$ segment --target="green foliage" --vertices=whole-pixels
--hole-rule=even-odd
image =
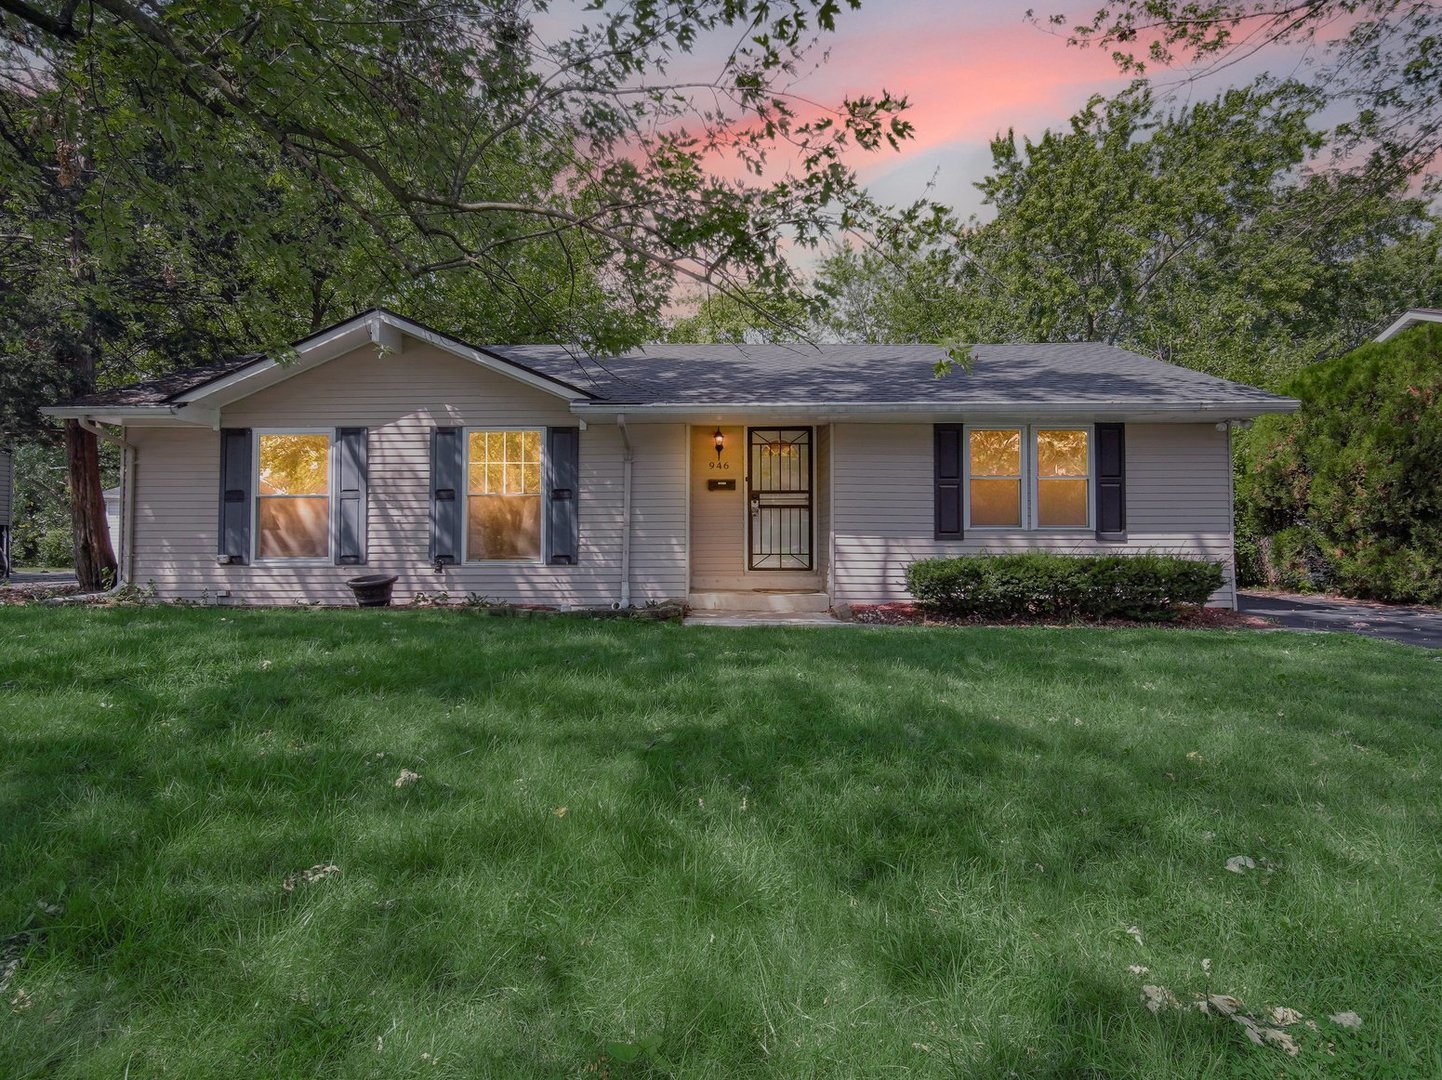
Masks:
[[[1151,67],[1170,67],[1208,73],[1260,55],[1267,58],[1269,47],[1292,48],[1285,62],[1291,67],[1298,49],[1307,51],[1315,87],[1328,98],[1332,111],[1346,116],[1334,135],[1339,156],[1352,158],[1363,170],[1377,176],[1414,176],[1430,168],[1442,147],[1442,9],[1437,4],[1410,0],[1308,0],[1304,3],[1275,3],[1264,0],[1111,0],[1083,13],[1080,24],[1061,13],[1048,17],[1054,27],[1070,26],[1070,43],[1105,47],[1122,70],[1140,73]]]
[[[923,608],[947,615],[993,618],[1034,617],[1065,619],[1105,619],[1166,620],[1176,617],[1181,605],[1202,605],[1222,584],[1222,570],[1219,564],[1180,557],[1150,554],[1101,556],[1024,553],[923,560],[910,564],[905,571],[908,589]]]
[[[1442,326],[1425,325],[1304,371],[1287,388],[1304,403],[1297,415],[1262,419],[1239,443],[1237,496],[1240,528],[1258,554],[1249,568],[1254,581],[1289,588],[1334,588],[1348,594],[1394,601],[1442,602],[1442,425]]]
[[[73,545],[64,453],[60,448],[41,443],[29,443],[15,447],[13,452],[15,487],[12,514],[12,557],[16,567],[68,567],[73,565]],[[107,484],[118,482],[119,454],[112,445],[101,444],[102,473]]]
[[[979,184],[994,217],[961,222],[940,206],[920,204],[898,214],[867,248],[841,248],[822,264],[819,287],[831,300],[830,330],[846,341],[1104,341],[1230,378],[1270,387],[1319,357],[1339,354],[1370,334],[1377,321],[1399,308],[1442,300],[1437,231],[1424,199],[1410,197],[1404,184],[1385,185],[1321,168],[1316,157],[1326,137],[1316,126],[1319,96],[1298,84],[1263,81],[1184,108],[1166,108],[1143,83],[1109,100],[1095,97],[1062,131],[1048,131],[1035,141],[1010,134],[993,141],[991,173]]]

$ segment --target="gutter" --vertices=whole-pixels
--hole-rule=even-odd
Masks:
[[[1040,402],[1011,401],[843,402],[795,402],[759,401],[632,404],[573,401],[571,411],[578,415],[626,411],[643,414],[648,418],[678,418],[733,412],[754,416],[864,415],[868,413],[942,415],[964,414],[977,417],[1072,416],[1082,414],[1098,416],[1123,416],[1139,413],[1218,413],[1230,419],[1270,413],[1291,413],[1301,408],[1299,400],[1277,397],[1266,400],[1223,400],[1188,402],[1100,401]]]
[[[615,420],[623,442],[623,493],[620,598],[618,607],[623,611],[631,608],[631,535],[632,505],[632,473],[634,449],[629,436],[624,413],[618,413]]]
[[[120,448],[122,452],[120,532],[120,552],[117,558],[118,570],[116,583],[104,595],[112,595],[134,582],[134,540],[135,494],[134,475],[138,459],[138,448],[121,436],[114,435],[88,417],[81,417],[76,420],[80,428],[102,440]]]

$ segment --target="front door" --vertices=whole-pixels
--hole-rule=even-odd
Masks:
[[[813,428],[748,428],[747,478],[749,515],[748,538],[748,570],[812,571],[813,567]]]

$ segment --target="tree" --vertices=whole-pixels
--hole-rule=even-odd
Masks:
[[[1319,46],[1322,59],[1313,86],[1329,100],[1350,105],[1354,115],[1336,130],[1336,151],[1344,159],[1364,149],[1365,168],[1384,189],[1424,171],[1442,150],[1442,7],[1427,0],[1155,0],[1111,0],[1070,27],[1069,40],[1074,44],[1110,48],[1121,69],[1141,74],[1151,67],[1182,62],[1196,64],[1196,73],[1208,74],[1275,45]],[[1050,25],[1063,29],[1075,21],[1063,13],[1049,16]]]
[[[1310,124],[1320,99],[1305,86],[1262,82],[1180,110],[1164,110],[1143,83],[1110,100],[1092,99],[1063,132],[1047,132],[1035,142],[1008,135],[993,142],[993,172],[978,185],[996,214],[992,221],[960,223],[939,206],[915,206],[866,248],[843,250],[823,264],[822,285],[835,299],[834,329],[844,337],[880,340],[1052,341],[1085,340],[1119,344],[1221,375],[1271,385],[1302,365],[1350,347],[1392,309],[1441,295],[1435,231],[1424,202],[1397,190],[1378,192],[1362,178],[1307,169],[1325,137]]]
[[[1335,588],[1348,594],[1394,601],[1436,603],[1442,600],[1442,474],[1436,466],[1442,439],[1442,326],[1430,325],[1410,329],[1385,342],[1372,343],[1301,373],[1286,386],[1304,404],[1297,415],[1262,418],[1241,443],[1238,474],[1240,570],[1256,580],[1288,588]]]
[[[426,316],[466,336],[561,337],[605,350],[629,344],[658,319],[677,280],[690,279],[743,298],[787,297],[798,285],[781,254],[785,243],[814,244],[831,229],[851,226],[867,205],[840,153],[849,146],[894,145],[909,135],[901,98],[868,95],[804,118],[782,86],[816,34],[834,27],[836,0],[597,3],[573,30],[545,40],[534,26],[539,6],[516,0],[321,0],[303,5],[197,0],[0,0],[0,281],[15,295],[0,313],[11,400],[8,427],[33,426],[37,404],[152,370],[251,347],[274,348],[363,297],[442,304]],[[112,565],[99,518],[99,476],[93,435],[67,424],[79,567],[83,582],[97,585]],[[705,36],[745,31],[713,77],[668,74]],[[737,181],[723,172],[729,154],[751,178]]]
[[[784,87],[818,31],[833,30],[840,0],[598,0],[580,25],[547,38],[535,26],[537,7],[519,0],[321,1],[300,5],[138,0],[0,0],[8,30],[21,40],[8,49],[10,79],[33,70],[37,56],[52,71],[83,58],[111,75],[132,123],[142,103],[162,103],[178,160],[224,166],[211,137],[215,123],[268,141],[294,172],[347,206],[389,256],[413,277],[457,267],[470,267],[496,288],[525,290],[507,271],[507,255],[515,247],[543,237],[605,263],[618,289],[653,313],[663,310],[673,277],[719,288],[748,283],[773,291],[793,282],[781,246],[814,243],[830,229],[851,225],[865,201],[840,153],[854,144],[870,149],[909,137],[904,100],[885,93],[848,98],[836,109],[805,114]],[[708,37],[739,35],[716,74],[673,73]],[[745,169],[748,179],[735,179],[718,168],[724,157]],[[224,168],[212,172],[223,198]]]

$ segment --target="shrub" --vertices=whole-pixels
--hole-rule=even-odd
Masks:
[[[1264,418],[1238,442],[1238,531],[1250,540],[1255,558],[1245,561],[1246,580],[1284,588],[1336,589],[1348,594],[1391,601],[1442,602],[1442,436],[1442,325],[1425,325],[1303,371],[1285,389],[1304,403],[1296,415]]]
[[[922,608],[941,614],[1001,618],[1025,616],[1065,619],[1107,619],[1165,620],[1176,617],[1182,605],[1203,605],[1223,581],[1220,564],[1174,556],[1148,554],[1095,556],[1025,553],[924,560],[911,564],[906,571],[907,586]]]

